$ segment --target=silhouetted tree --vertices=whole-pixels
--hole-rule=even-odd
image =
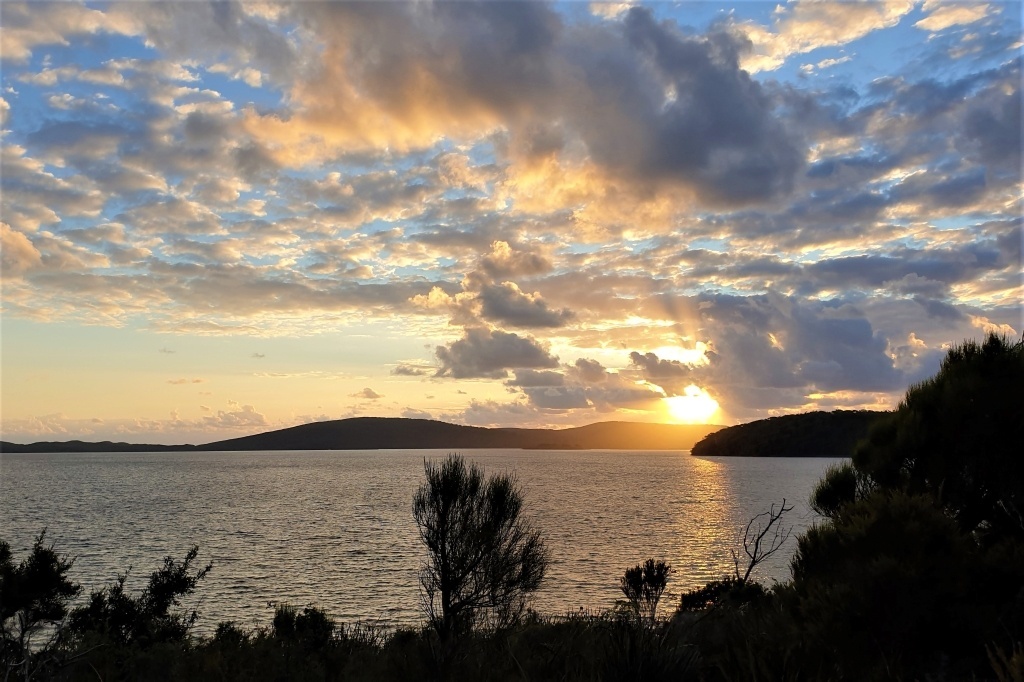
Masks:
[[[486,478],[478,466],[466,463],[459,455],[450,455],[440,464],[424,463],[426,479],[414,495],[413,513],[422,541],[427,548],[428,560],[420,575],[426,613],[432,625],[443,639],[466,632],[484,621],[499,628],[515,623],[524,611],[527,596],[540,587],[548,564],[548,553],[539,533],[522,515],[523,503],[522,491],[513,475],[494,475]]]
[[[980,542],[995,542],[1002,537],[1024,538],[1024,457],[1020,453],[1024,435],[1024,343],[991,334],[981,344],[969,340],[949,350],[936,376],[910,388],[895,412],[875,426],[866,442],[855,451],[851,467],[832,469],[816,490],[811,502],[819,512],[834,518],[845,503],[867,497],[875,490],[900,491],[913,495],[926,494]]]
[[[666,589],[668,578],[672,571],[671,566],[663,561],[656,561],[652,558],[647,560],[642,564],[626,570],[624,574],[620,579],[620,588],[629,602],[637,617],[651,625],[655,623],[657,607],[661,597]]]
[[[1024,639],[1024,467],[1020,446],[1024,439],[1024,344],[990,334],[981,344],[969,340],[949,350],[936,376],[910,388],[894,413],[879,423],[855,453],[851,464],[831,468],[812,496],[812,506],[827,518],[799,540],[790,593],[792,611],[825,677],[840,679],[969,679],[992,674],[988,651],[1010,651]]]
[[[69,602],[80,593],[81,587],[67,579],[67,575],[75,560],[56,554],[52,545],[45,545],[45,529],[37,537],[28,557],[15,567],[9,543],[0,539],[0,633],[2,637],[0,656],[5,672],[5,680],[15,673],[23,679],[31,679],[36,672],[48,664],[50,654],[58,644],[62,631],[59,626],[67,614]],[[34,637],[41,634],[47,638],[44,642],[34,641]]]

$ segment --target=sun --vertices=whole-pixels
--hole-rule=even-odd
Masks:
[[[663,398],[668,408],[669,413],[673,420],[680,423],[706,423],[719,409],[719,403],[708,394],[706,390],[692,384],[686,387],[683,395],[672,396]]]

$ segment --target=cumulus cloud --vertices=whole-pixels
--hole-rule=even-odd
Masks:
[[[553,368],[558,366],[557,360],[534,339],[496,330],[480,328],[468,328],[463,337],[447,345],[435,348],[440,367],[434,376],[457,378],[505,378],[509,369],[534,369]]]
[[[467,326],[477,326],[483,321],[512,327],[529,329],[562,327],[576,317],[569,309],[552,309],[538,292],[526,293],[513,281],[494,282],[493,275],[536,274],[550,269],[550,264],[543,258],[531,252],[520,249],[513,250],[506,242],[494,242],[492,251],[481,259],[481,267],[468,273],[461,282],[462,291],[452,295],[437,285],[427,294],[413,297],[410,302],[415,306],[426,311],[446,311],[452,314],[452,323]]]
[[[384,397],[370,388],[367,387],[356,393],[350,394],[349,397],[361,398],[371,400],[376,400]]]
[[[544,273],[552,270],[553,266],[549,259],[537,253],[521,249],[513,248],[507,241],[494,241],[491,246],[491,252],[483,257],[481,261],[481,268],[491,279],[500,279],[513,276],[534,275]]]
[[[217,429],[246,430],[259,427],[265,427],[270,426],[267,418],[256,410],[254,406],[248,404],[240,405],[233,401],[229,401],[229,406],[235,408],[227,410],[218,410],[216,414],[202,417],[203,426]]]
[[[0,222],[0,263],[5,276],[17,276],[42,265],[42,255],[27,236],[20,232],[15,230],[5,222]]]
[[[505,282],[499,285],[485,285],[480,292],[481,314],[484,319],[515,327],[526,328],[560,327],[573,318],[572,312],[565,309],[552,311],[538,293],[531,294],[523,292],[514,282]]]

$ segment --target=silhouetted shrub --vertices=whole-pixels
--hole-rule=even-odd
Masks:
[[[547,569],[548,553],[540,535],[522,515],[523,497],[515,478],[510,475],[494,475],[486,479],[478,465],[467,465],[459,455],[449,455],[440,465],[424,462],[426,481],[417,491],[413,501],[413,512],[421,538],[428,552],[428,561],[421,573],[425,610],[432,625],[443,639],[469,631],[482,622],[501,629],[515,623],[525,610],[527,596],[539,588]]]
[[[285,604],[277,607],[272,623],[273,632],[276,637],[288,641],[298,643],[308,648],[317,649],[325,647],[331,641],[335,631],[336,624],[326,613],[316,607],[306,606],[300,612],[290,605]]]
[[[88,634],[99,635],[117,645],[145,645],[162,642],[181,642],[185,640],[198,617],[197,611],[179,612],[170,610],[181,605],[181,598],[194,592],[198,584],[212,568],[212,563],[192,573],[192,564],[198,554],[198,546],[193,546],[180,563],[168,555],[160,569],[152,573],[146,587],[138,596],[132,596],[125,591],[127,573],[119,575],[113,583],[91,594],[87,605],[72,610],[69,620],[69,630],[78,638]]]
[[[651,625],[655,623],[657,607],[661,597],[666,589],[668,578],[672,571],[671,566],[665,562],[652,559],[646,559],[645,563],[626,570],[624,574],[620,579],[620,589],[626,597],[637,618]]]
[[[15,567],[9,543],[0,539],[0,648],[0,664],[5,670],[5,680],[17,671],[17,676],[27,679],[52,663],[52,654],[61,642],[62,631],[59,626],[67,613],[69,602],[81,592],[80,586],[68,580],[67,575],[75,560],[56,554],[52,545],[45,545],[45,529],[36,538],[29,556]]]

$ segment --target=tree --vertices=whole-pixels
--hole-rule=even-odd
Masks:
[[[548,563],[548,551],[538,531],[522,516],[524,496],[514,475],[494,475],[486,478],[481,468],[473,464],[467,465],[461,456],[452,454],[439,464],[424,461],[426,481],[413,496],[413,514],[429,556],[420,577],[424,600],[424,608],[431,624],[443,639],[462,634],[483,622],[499,628],[515,623],[524,611],[527,597],[541,586]]]
[[[830,469],[813,494],[812,506],[827,518],[801,538],[793,565],[792,602],[797,621],[822,665],[832,670],[821,676],[839,679],[969,679],[985,676],[990,666],[988,650],[1011,651],[1024,637],[1024,460],[1019,451],[1024,438],[1024,344],[991,334],[981,343],[967,341],[949,350],[935,376],[910,388],[896,410],[876,426],[855,452],[851,463]]]
[[[620,588],[633,608],[635,615],[652,626],[655,622],[657,607],[661,597],[666,589],[668,578],[672,571],[671,566],[663,561],[656,561],[652,558],[646,560],[644,564],[628,569],[620,579]]]
[[[57,645],[62,631],[59,626],[67,614],[69,602],[81,592],[81,587],[67,579],[66,575],[75,561],[56,553],[52,545],[45,545],[45,529],[37,537],[28,558],[15,567],[9,543],[0,540],[0,634],[2,638],[0,656],[5,672],[5,679],[17,668],[22,678],[30,680],[38,664],[45,665],[49,654]],[[33,641],[35,636],[45,633],[48,639],[41,644]]]
[[[910,388],[894,413],[873,428],[868,439],[855,451],[852,465],[831,470],[813,494],[812,505],[820,512],[834,519],[846,503],[866,498],[878,490],[928,496],[978,542],[992,544],[1002,538],[1024,539],[1024,458],[1019,454],[1024,435],[1024,341],[1011,342],[992,333],[980,344],[970,339],[950,349],[935,376]]]

